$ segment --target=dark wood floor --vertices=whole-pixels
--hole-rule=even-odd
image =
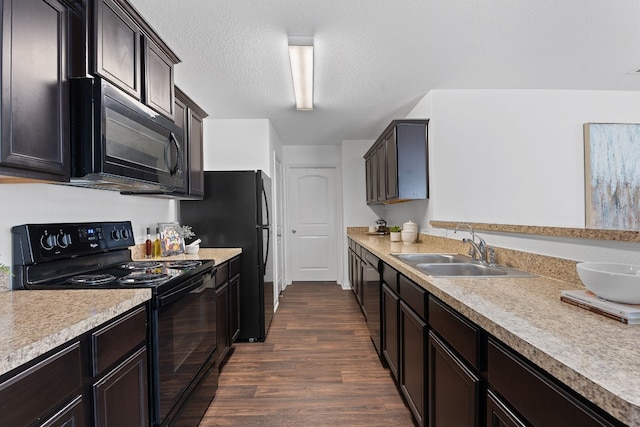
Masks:
[[[369,337],[366,324],[352,293],[333,283],[315,282],[296,282],[288,287],[280,297],[280,306],[273,319],[266,341],[262,343],[235,343],[235,350],[221,371],[217,394],[199,427],[225,426],[414,426],[411,415],[399,394],[388,371],[382,367]]]

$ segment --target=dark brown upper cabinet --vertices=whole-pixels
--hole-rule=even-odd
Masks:
[[[166,117],[173,119],[174,111],[174,67],[180,60],[138,13],[135,9],[124,0],[93,0],[93,45],[91,65],[91,72],[108,80],[130,95]]]
[[[2,10],[2,89],[0,159],[0,182],[16,182],[32,180],[69,181],[69,107],[68,78],[75,71],[73,50],[83,50],[81,33],[73,34],[81,28],[82,10],[77,2],[56,0],[5,0],[0,3]]]
[[[386,204],[428,198],[428,155],[427,128],[428,120],[393,120],[365,155],[366,185],[367,192],[366,196],[367,204]]]
[[[187,168],[189,172],[183,188],[176,191],[178,198],[181,194],[189,198],[201,198],[204,194],[203,135],[203,120],[209,115],[190,98],[176,86],[175,91],[175,101],[174,122],[184,130],[184,144],[185,148],[184,152],[187,157]]]
[[[168,55],[151,40],[145,38],[144,48],[145,80],[145,84],[146,104],[170,118],[174,116],[174,63]]]

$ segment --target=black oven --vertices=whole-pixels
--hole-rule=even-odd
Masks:
[[[153,426],[193,427],[198,424],[214,396],[217,386],[218,371],[214,364],[216,357],[216,327],[215,262],[211,260],[162,261],[156,260],[132,261],[129,247],[135,245],[131,223],[124,222],[29,224],[12,227],[13,265],[12,289],[87,289],[150,288],[152,296],[149,302],[148,334],[150,418]]]
[[[98,78],[78,78],[70,80],[72,104],[71,115],[71,156],[72,162],[71,185],[87,186],[133,192],[168,192],[183,186],[186,162],[183,140],[183,130],[174,123],[102,79]]]
[[[217,385],[217,372],[210,376],[206,375],[214,367],[216,343],[216,309],[213,271],[209,271],[205,274],[194,278],[176,290],[159,296],[154,301],[156,308],[152,311],[154,318],[151,324],[152,339],[155,343],[154,355],[157,368],[154,373],[157,386],[153,391],[156,395],[153,401],[157,403],[154,418],[164,425],[171,419],[173,425],[197,425],[198,418],[195,424],[189,424],[193,411],[183,404],[192,394],[202,380]]]

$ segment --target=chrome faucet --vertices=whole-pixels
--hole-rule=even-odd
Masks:
[[[459,223],[453,232],[456,233],[460,227],[467,227],[470,229],[471,239],[465,238],[461,239],[465,243],[469,243],[471,247],[470,246],[469,254],[475,262],[476,260],[481,264],[494,264],[494,257],[495,251],[493,247],[489,247],[481,236],[477,235],[471,225],[467,223]],[[477,236],[479,240],[479,243],[474,242]]]

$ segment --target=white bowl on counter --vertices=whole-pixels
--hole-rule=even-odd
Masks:
[[[586,288],[598,296],[611,301],[630,304],[640,304],[640,265],[617,263],[595,262],[586,262],[582,263],[578,263],[576,267],[578,275]]]
[[[185,252],[188,254],[197,254],[199,251],[199,245],[188,245],[186,246],[185,247]]]

